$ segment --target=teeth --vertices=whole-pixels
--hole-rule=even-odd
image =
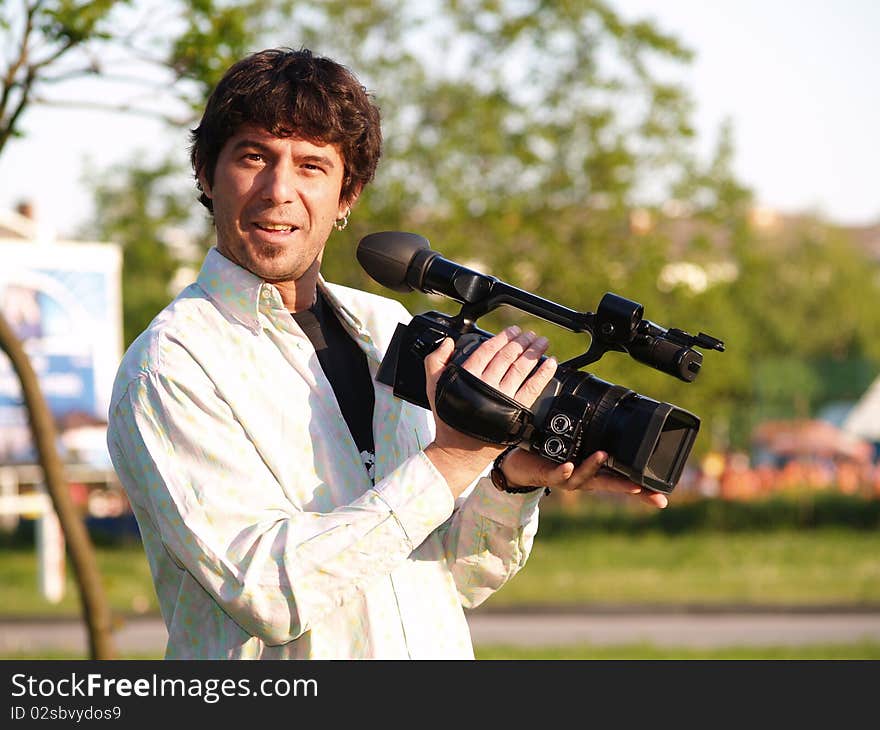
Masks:
[[[266,230],[273,231],[284,231],[289,232],[293,230],[293,226],[280,224],[257,224],[262,228]]]

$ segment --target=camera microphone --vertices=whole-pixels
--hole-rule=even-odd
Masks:
[[[357,248],[356,257],[363,269],[378,283],[397,292],[406,293],[416,290],[426,293],[441,294],[462,303],[471,303],[481,300],[491,289],[495,278],[466,268],[444,258],[430,248],[430,244],[426,238],[410,232],[387,231],[370,234],[362,238]]]
[[[426,238],[413,233],[394,231],[384,231],[370,234],[362,238],[357,248],[356,257],[363,269],[378,283],[395,291],[406,293],[420,288],[409,283],[409,268],[415,258],[426,251],[430,252],[430,245]]]
[[[427,239],[411,232],[386,231],[369,234],[361,239],[355,256],[363,269],[378,283],[397,292],[406,293],[416,290],[425,293],[443,295],[464,304],[462,313],[467,319],[474,320],[502,304],[507,304],[575,332],[590,331],[583,314],[510,285],[492,276],[470,269],[444,258],[437,252],[432,250]]]

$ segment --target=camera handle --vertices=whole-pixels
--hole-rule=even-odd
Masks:
[[[634,359],[687,382],[695,380],[702,364],[702,355],[693,345],[724,351],[722,341],[702,333],[694,337],[681,330],[663,328],[643,318],[643,305],[609,292],[604,295],[595,313],[579,312],[508,284],[492,276],[475,271],[440,256],[422,236],[403,232],[381,232],[364,237],[358,247],[358,260],[369,274],[380,283],[396,291],[406,292],[414,290],[443,295],[461,303],[461,312],[450,320],[461,333],[471,331],[480,317],[505,304],[577,333],[590,333],[590,346],[586,352],[562,364],[572,369],[578,369],[599,360],[609,350],[626,352]]]
[[[436,290],[462,303],[461,311],[453,319],[463,332],[470,331],[478,319],[502,305],[509,305],[576,333],[585,332],[591,336],[590,345],[586,352],[560,364],[571,369],[580,369],[597,361],[609,351],[625,352],[634,359],[686,382],[693,382],[702,367],[702,353],[693,349],[693,345],[724,352],[724,342],[702,332],[695,336],[678,329],[666,329],[643,318],[644,308],[639,303],[609,292],[604,295],[595,313],[579,312],[508,284],[494,277],[470,270],[437,256],[432,258],[432,265],[422,283],[424,289],[432,290],[431,279],[443,284]]]
[[[622,347],[596,334],[594,325],[595,315],[589,312],[579,312],[510,285],[493,277],[466,270],[453,277],[454,287],[462,296],[458,300],[463,302],[460,312],[452,319],[463,332],[469,332],[479,318],[503,305],[509,305],[521,311],[528,313],[577,333],[586,331],[591,337],[590,346],[586,353],[560,364],[576,369],[597,361],[611,349],[626,351]]]

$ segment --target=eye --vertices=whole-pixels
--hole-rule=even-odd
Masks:
[[[247,153],[244,157],[245,160],[252,162],[264,162],[264,156],[260,153]]]

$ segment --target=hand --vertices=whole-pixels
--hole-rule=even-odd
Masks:
[[[601,491],[626,494],[636,496],[649,505],[659,508],[665,508],[669,502],[665,495],[648,490],[622,477],[606,472],[600,472],[600,467],[607,459],[607,454],[599,451],[591,455],[576,467],[571,461],[559,464],[534,453],[518,448],[513,450],[503,461],[502,469],[510,484],[517,486],[538,486],[571,491]]]
[[[532,332],[522,332],[515,325],[482,343],[463,363],[462,367],[494,388],[529,407],[550,381],[556,369],[556,360],[548,357],[533,375],[529,375],[547,349],[548,341]],[[425,358],[427,395],[435,418],[436,434],[434,441],[424,451],[445,477],[456,497],[504,450],[503,446],[484,442],[454,430],[436,415],[435,398],[436,385],[454,350],[454,342],[448,337],[437,349]]]

